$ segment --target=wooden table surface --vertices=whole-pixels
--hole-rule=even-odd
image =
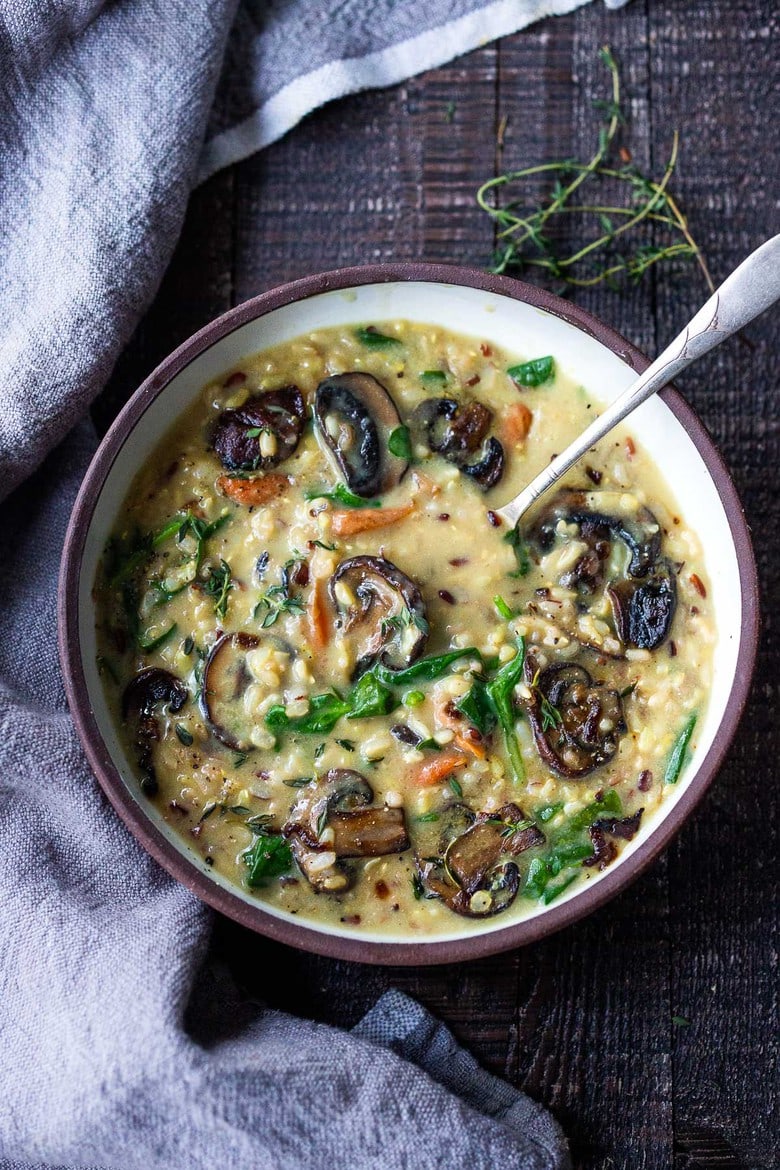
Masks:
[[[778,1146],[778,1000],[777,762],[780,755],[778,680],[780,408],[778,404],[778,311],[689,371],[680,385],[717,440],[735,477],[753,532],[762,581],[764,626],[754,694],[725,767],[692,821],[653,869],[600,912],[539,945],[467,965],[413,970],[372,968],[303,955],[220,920],[213,944],[244,986],[274,1006],[349,1027],[390,985],[406,990],[444,1019],[484,1065],[549,1106],[569,1134],[578,1168],[754,1168],[775,1166]],[[630,146],[639,166],[661,172],[675,126],[682,132],[682,151],[674,186],[718,281],[761,240],[780,231],[778,206],[780,9],[775,0],[635,0],[619,15],[594,3],[567,17],[548,20],[405,84],[336,102],[311,116],[277,145],[212,179],[193,196],[179,248],[160,292],[95,412],[100,425],[167,352],[209,319],[260,291],[313,271],[401,257],[486,266],[494,244],[492,223],[474,204],[476,186],[499,170],[589,152],[595,132],[591,100],[606,88],[597,48],[609,42],[620,62],[631,117]],[[666,268],[620,294],[598,286],[575,297],[652,355],[704,299],[705,289],[693,266]],[[496,140],[502,118],[507,118],[502,148]]]

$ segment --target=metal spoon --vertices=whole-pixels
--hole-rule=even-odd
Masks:
[[[534,502],[615,426],[629,415],[633,410],[703,355],[749,323],[780,298],[780,234],[762,245],[740,264],[696,314],[685,328],[654,362],[561,453],[554,458],[517,496],[495,511],[513,528]]]

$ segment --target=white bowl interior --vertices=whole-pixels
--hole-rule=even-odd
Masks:
[[[322,293],[275,310],[240,327],[211,346],[182,370],[148,408],[120,450],[98,498],[86,542],[79,583],[79,633],[89,698],[101,736],[131,796],[160,831],[191,864],[242,900],[257,906],[258,900],[210,871],[138,792],[133,764],[123,748],[108,709],[97,667],[92,590],[97,563],[138,466],[149,457],[172,421],[195,400],[203,385],[250,354],[317,328],[397,318],[433,323],[498,344],[526,357],[552,352],[560,366],[586,388],[593,399],[606,405],[632,381],[633,370],[597,340],[550,313],[513,299],[464,286],[421,282],[391,282]],[[737,559],[726,512],[703,460],[683,426],[660,399],[653,398],[638,409],[632,423],[633,432],[651,453],[690,525],[699,535],[708,565],[718,637],[715,654],[713,689],[705,718],[696,729],[698,746],[692,764],[610,870],[625,862],[687,790],[708,751],[723,718],[736,670],[740,639],[742,598]],[[525,914],[511,913],[489,922],[456,921],[451,932],[426,939],[400,934],[362,932],[359,937],[371,942],[445,942],[473,933],[501,931],[519,920],[545,913],[547,908],[528,905]],[[600,874],[566,892],[554,905],[580,897],[605,875]],[[308,920],[304,924],[325,934],[356,938],[355,932]],[[268,914],[302,923],[264,903],[259,903]]]

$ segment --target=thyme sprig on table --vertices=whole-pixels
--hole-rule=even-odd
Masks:
[[[477,193],[477,204],[493,219],[499,228],[491,272],[519,274],[530,268],[543,269],[565,288],[593,286],[603,282],[614,286],[621,277],[637,282],[654,264],[675,258],[695,258],[711,291],[715,291],[704,257],[690,232],[686,218],[669,189],[679,153],[679,133],[674,131],[670,155],[661,178],[657,181],[643,174],[630,160],[629,152],[621,151],[622,165],[611,161],[618,128],[625,124],[618,66],[608,45],[598,54],[612,76],[611,100],[594,102],[594,107],[604,115],[595,152],[588,161],[564,160],[545,163],[502,174],[485,182]],[[571,252],[552,238],[551,229],[557,218],[578,215],[593,238]],[[553,179],[552,190],[539,206],[514,192],[524,181],[546,175]],[[660,244],[648,239],[620,250],[642,225],[652,224],[665,231],[670,239]],[[627,199],[598,198],[598,191],[589,201],[584,189],[587,183],[590,190],[608,185]],[[492,204],[492,200],[508,190],[511,198],[502,206]]]

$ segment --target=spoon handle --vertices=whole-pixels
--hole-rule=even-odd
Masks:
[[[738,266],[657,359],[560,454],[555,457],[515,498],[496,511],[513,527],[527,509],[597,442],[641,403],[666,385],[697,359],[746,325],[780,299],[780,234],[759,247]]]

